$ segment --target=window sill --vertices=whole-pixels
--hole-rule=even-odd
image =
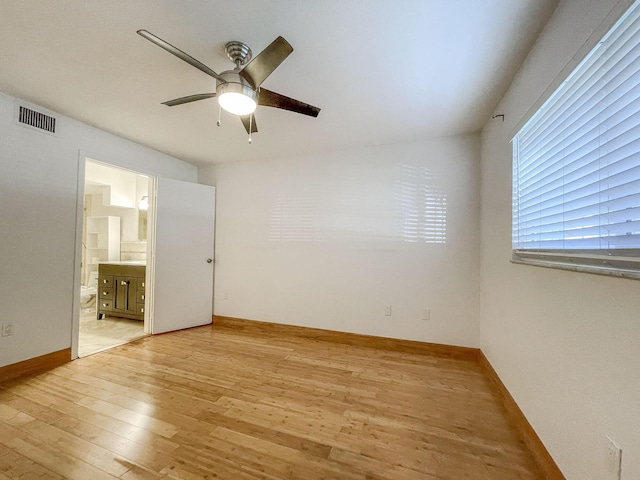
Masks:
[[[527,257],[526,258],[513,256],[510,262],[514,264],[528,265],[540,267],[572,271],[576,272],[603,275],[621,278],[640,280],[640,271],[589,265],[583,265],[572,263],[544,260]]]

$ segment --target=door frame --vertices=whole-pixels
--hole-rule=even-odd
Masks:
[[[115,162],[107,155],[79,150],[77,161],[77,174],[76,217],[76,231],[74,249],[75,253],[74,262],[72,309],[71,359],[76,360],[78,356],[80,321],[80,286],[82,282],[82,257],[85,185],[86,175],[86,164],[87,160],[110,167],[128,171],[136,174],[148,176],[148,187],[149,205],[147,213],[147,258],[146,263],[144,333],[151,334],[153,318],[153,296],[154,280],[155,246],[156,194],[157,175],[145,170]]]

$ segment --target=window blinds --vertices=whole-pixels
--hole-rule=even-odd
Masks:
[[[581,253],[622,256],[640,256],[640,2],[636,2],[517,134],[513,140],[513,251]]]

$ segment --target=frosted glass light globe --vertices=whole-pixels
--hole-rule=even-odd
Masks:
[[[233,92],[226,92],[219,96],[218,97],[218,102],[223,109],[233,114],[241,116],[250,115],[256,110],[257,104],[253,99],[241,93]]]

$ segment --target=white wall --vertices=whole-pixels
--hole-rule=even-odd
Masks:
[[[137,174],[122,169],[114,168],[96,162],[88,161],[85,167],[85,181],[90,183],[103,184],[103,200],[101,203],[107,206],[129,208],[133,208],[137,206],[136,193]]]
[[[511,150],[509,142],[517,125],[567,63],[576,64],[572,58],[593,33],[604,28],[601,24],[612,10],[618,14],[628,1],[606,0],[570,0],[561,2],[496,112],[505,114],[505,121],[492,120],[482,132],[481,211],[481,237],[482,255],[481,278],[481,348],[549,450],[568,480],[608,480],[605,467],[606,434],[615,439],[623,448],[623,480],[640,480],[640,281],[629,280],[514,264],[510,264],[511,246]]]
[[[196,181],[197,167],[57,114],[58,136],[51,136],[13,123],[15,98],[0,92],[0,323],[14,323],[15,335],[11,337],[0,337],[0,366],[6,365],[70,347],[72,326],[72,303],[74,292],[74,272],[79,150],[88,154],[94,159],[150,174],[154,174],[187,181]]]
[[[301,157],[224,164],[199,170],[199,181],[217,186],[215,314],[227,316],[390,337],[466,346],[478,346],[479,275],[478,236],[479,134],[403,144],[370,147]],[[384,304],[392,304],[392,317],[384,316]],[[430,308],[431,321],[422,321],[424,308]],[[433,209],[430,202],[447,201]]]

